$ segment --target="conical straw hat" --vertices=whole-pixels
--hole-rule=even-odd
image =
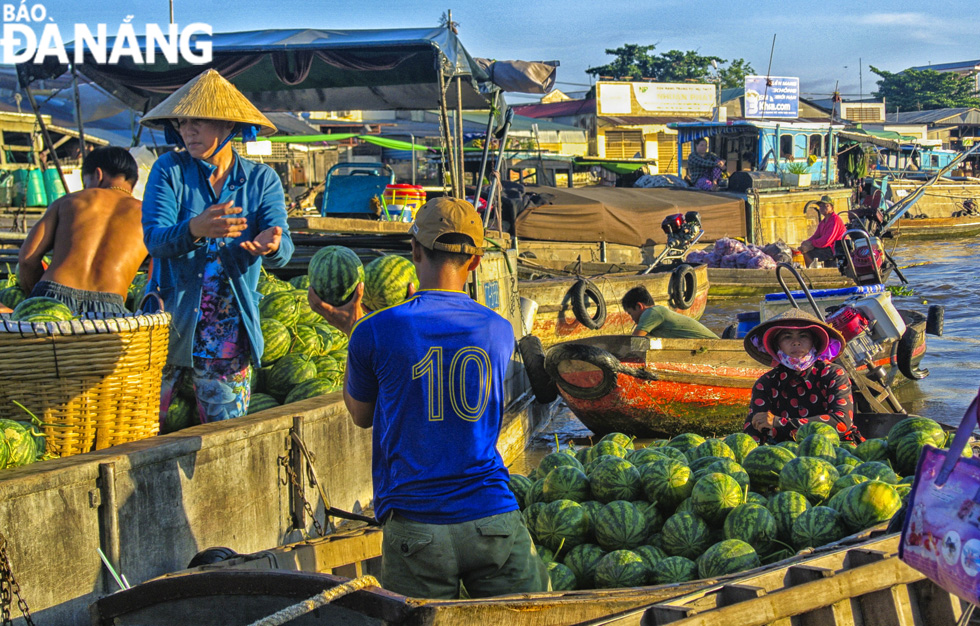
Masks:
[[[141,124],[153,128],[163,128],[165,122],[181,117],[227,121],[257,125],[261,136],[272,135],[277,131],[276,127],[231,83],[214,70],[210,68],[187,83],[146,114],[141,120]]]
[[[751,357],[767,366],[773,364],[776,348],[773,344],[778,335],[777,329],[803,329],[810,330],[813,336],[815,348],[819,359],[831,361],[837,357],[846,342],[840,332],[828,324],[821,321],[811,313],[795,308],[791,308],[752,328],[744,338],[744,348]]]

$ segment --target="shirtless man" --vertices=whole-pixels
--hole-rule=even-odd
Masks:
[[[76,314],[94,312],[124,315],[127,291],[147,253],[143,240],[141,220],[141,203],[131,195],[138,176],[137,163],[125,149],[117,147],[102,147],[86,155],[82,169],[84,190],[66,195],[53,203],[31,230],[20,250],[18,276],[22,289],[32,297],[47,296],[63,302]],[[50,250],[53,259],[46,271],[42,267],[42,259]]]

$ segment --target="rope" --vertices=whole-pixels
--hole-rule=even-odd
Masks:
[[[287,607],[267,617],[251,623],[249,626],[279,626],[309,613],[329,603],[335,599],[370,586],[380,587],[380,583],[372,576],[362,576]]]

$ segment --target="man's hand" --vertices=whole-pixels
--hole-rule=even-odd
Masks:
[[[242,207],[234,207],[232,200],[227,202],[210,206],[197,216],[191,219],[189,225],[191,234],[195,239],[206,238],[237,238],[247,227],[246,218],[224,217],[228,215],[236,215],[242,212]]]
[[[308,292],[308,300],[312,310],[319,314],[330,324],[350,337],[353,326],[364,314],[362,303],[364,288],[364,283],[359,283],[351,300],[345,305],[335,307],[321,300],[311,287]]]
[[[265,256],[278,250],[283,232],[281,227],[275,226],[262,231],[253,241],[246,241],[239,244],[243,249],[255,256]]]
[[[751,421],[754,428],[760,432],[767,429],[772,431],[775,418],[776,416],[769,412],[760,412],[753,414]]]
[[[718,167],[723,168],[724,168],[728,165],[727,164],[725,160],[719,160],[717,163]]]
[[[802,253],[806,253],[812,251],[814,248],[813,244],[808,240],[805,240],[801,243],[799,248]]]

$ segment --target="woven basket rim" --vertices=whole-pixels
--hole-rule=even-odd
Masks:
[[[89,313],[69,321],[47,322],[22,322],[10,320],[10,313],[0,314],[0,335],[19,335],[25,337],[84,335],[129,332],[170,325],[171,313],[134,314],[110,316],[106,314]]]

